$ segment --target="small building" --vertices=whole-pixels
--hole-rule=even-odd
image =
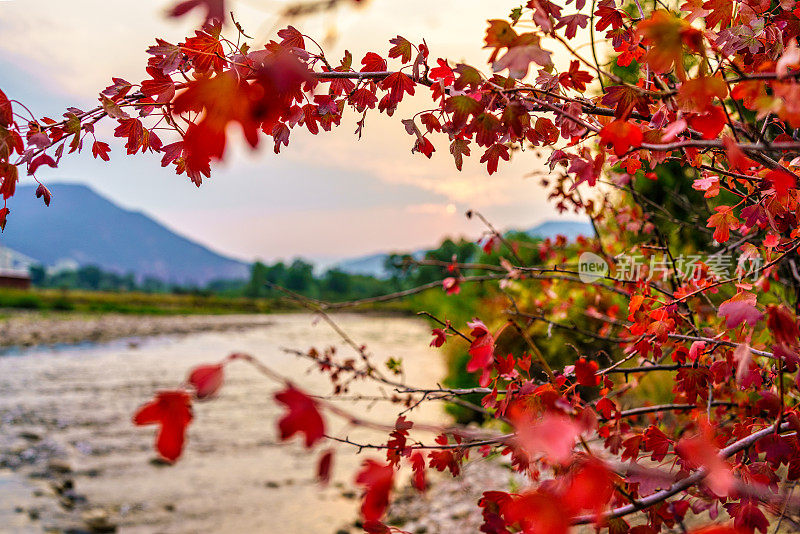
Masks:
[[[31,287],[30,267],[38,263],[33,259],[7,247],[0,245],[0,288],[27,289]]]
[[[28,290],[31,286],[31,277],[27,272],[15,270],[0,270],[0,288],[8,288]]]

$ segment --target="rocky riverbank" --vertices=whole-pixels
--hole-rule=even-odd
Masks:
[[[4,436],[0,453],[0,498],[6,505],[0,509],[0,522],[3,526],[4,532],[17,533],[36,531],[40,529],[47,532],[65,532],[85,534],[117,531],[117,527],[113,519],[115,511],[92,505],[84,494],[77,491],[74,480],[76,475],[97,476],[93,472],[76,473],[67,458],[67,453],[62,444],[36,432],[24,431]]]
[[[481,459],[465,464],[460,476],[455,478],[445,475],[433,476],[431,487],[424,493],[419,493],[409,485],[401,489],[396,496],[388,512],[388,523],[412,534],[462,534],[468,532],[478,532],[483,522],[482,513],[478,503],[484,491],[509,491],[515,488],[525,487],[528,483],[524,475],[512,471],[507,463],[496,459]]]
[[[113,314],[92,315],[23,313],[14,313],[0,319],[0,347],[66,344],[73,344],[85,342],[102,342],[122,338],[132,338],[172,334],[187,334],[199,332],[217,332],[243,330],[272,324],[270,317],[263,315],[198,315],[152,316]]]

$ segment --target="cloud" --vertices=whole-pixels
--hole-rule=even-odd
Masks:
[[[406,212],[410,214],[422,214],[445,215],[454,215],[458,208],[453,204],[439,204],[428,203],[424,204],[419,204],[411,205],[406,207]]]
[[[398,121],[432,105],[426,88],[418,86],[417,96],[405,102],[393,117],[369,113],[364,137],[357,141],[353,114],[348,113],[341,127],[315,136],[297,129],[281,155],[272,155],[267,137],[256,153],[237,145],[200,190],[159,165],[157,155],[125,157],[120,143],[111,137],[111,126],[98,127],[98,137],[112,143],[112,162],[107,165],[85,156],[64,158],[61,168],[41,175],[46,180],[56,177],[87,183],[129,208],[145,210],[192,237],[241,256],[266,258],[296,254],[349,254],[436,242],[443,234],[477,234],[481,231],[460,215],[465,208],[478,208],[501,227],[525,225],[556,213],[535,181],[522,178],[531,171],[543,168],[541,160],[530,153],[515,156],[491,177],[478,161],[481,149],[475,146],[461,173],[455,169],[445,135],[431,136],[436,150],[431,160],[411,152],[413,140]],[[145,50],[157,35],[177,43],[196,28],[198,19],[165,19],[164,12],[172,0],[144,0],[121,3],[104,0],[0,2],[0,68],[11,79],[2,81],[3,89],[10,85],[16,98],[32,100],[34,112],[58,116],[66,105],[90,106],[114,74],[136,82],[144,78]],[[335,33],[339,39],[325,45],[330,61],[337,62],[347,47],[358,64],[366,51],[388,52],[390,39],[399,33],[417,43],[424,39],[435,57],[484,65],[488,52],[480,47],[487,19],[505,16],[518,2],[471,0],[408,0],[400,4],[392,0],[372,0],[363,8],[294,22],[307,34],[318,36]],[[280,1],[234,0],[231,4],[248,32],[263,41],[273,36]]]

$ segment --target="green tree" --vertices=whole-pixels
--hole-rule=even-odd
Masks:
[[[330,269],[325,274],[323,281],[322,280],[323,289],[326,293],[338,296],[346,296],[350,294],[353,286],[351,277],[349,274],[337,269]]]
[[[266,286],[268,269],[266,265],[260,261],[256,261],[251,267],[251,272],[250,279],[245,288],[245,296],[252,298],[258,298],[263,296],[266,292]]]
[[[42,286],[46,285],[47,281],[47,274],[46,270],[44,266],[40,264],[36,264],[29,267],[29,275],[31,279],[31,283],[35,286]]]
[[[87,266],[81,267],[76,271],[76,275],[78,286],[83,289],[90,289],[95,290],[99,289],[103,276],[101,269],[95,265],[91,265]]]
[[[313,270],[313,265],[300,259],[295,259],[287,270],[285,281],[285,285],[287,289],[301,293],[304,293],[311,289],[314,283]]]
[[[282,262],[278,262],[268,267],[266,278],[267,282],[271,284],[280,285],[284,284],[285,278],[287,273],[287,269],[286,265]]]

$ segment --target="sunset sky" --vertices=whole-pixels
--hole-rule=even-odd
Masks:
[[[524,228],[558,216],[531,172],[545,170],[532,152],[502,165],[498,173],[490,177],[476,157],[465,163],[462,173],[455,170],[444,136],[432,138],[437,150],[431,160],[410,152],[412,141],[399,121],[430,104],[427,88],[418,87],[418,96],[404,103],[392,119],[374,112],[368,116],[365,134],[360,141],[353,135],[355,116],[347,112],[340,128],[314,136],[295,129],[288,147],[278,157],[271,151],[271,139],[266,136],[256,152],[243,148],[237,133],[224,161],[200,188],[161,165],[156,154],[125,156],[120,142],[112,137],[113,121],[98,130],[98,136],[113,145],[110,164],[86,156],[63,158],[60,168],[39,173],[44,182],[84,182],[126,208],[144,211],[169,227],[219,251],[247,260],[304,257],[323,259],[432,245],[445,235],[478,236],[483,228],[462,216],[468,208],[478,209],[502,228]],[[0,86],[10,97],[23,101],[38,115],[59,116],[69,104],[86,109],[95,105],[98,93],[116,75],[137,83],[145,78],[146,49],[157,36],[177,43],[200,23],[191,17],[176,21],[163,16],[171,0],[110,1],[106,0],[0,0]],[[399,33],[416,43],[425,38],[433,56],[484,65],[489,53],[481,48],[487,18],[504,18],[517,2],[470,0],[407,1],[373,0],[363,7],[291,22],[305,33],[326,42],[327,55],[338,62],[345,47],[353,53],[356,64],[367,50],[387,54],[390,39]],[[270,0],[238,0],[230,3],[246,30],[262,43],[287,23],[274,16],[285,2]]]

